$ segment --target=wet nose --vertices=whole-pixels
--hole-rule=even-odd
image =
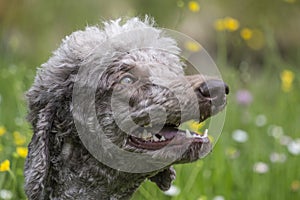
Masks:
[[[229,94],[229,88],[223,81],[219,80],[210,80],[203,82],[199,87],[199,92],[200,92],[202,96],[209,98],[214,98],[220,96],[221,96],[224,94]]]

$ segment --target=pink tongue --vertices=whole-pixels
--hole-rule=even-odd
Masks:
[[[164,127],[159,133],[159,135],[164,136],[167,140],[170,139],[174,138],[179,130],[175,128],[169,127]]]

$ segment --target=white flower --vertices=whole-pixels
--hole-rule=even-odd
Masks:
[[[280,144],[285,146],[290,144],[292,140],[292,138],[288,136],[284,135],[280,137],[279,140]]]
[[[174,185],[171,185],[170,189],[164,192],[164,194],[165,194],[169,196],[176,196],[180,193],[180,189]]]
[[[15,124],[19,126],[22,126],[20,125],[24,124],[23,118],[20,117],[16,117],[15,120]]]
[[[267,123],[267,119],[265,115],[261,114],[262,115],[258,115],[256,118],[255,123],[258,127],[262,127],[263,126]]]
[[[286,155],[283,153],[278,153],[275,152],[271,153],[270,157],[270,161],[274,163],[282,163],[286,161]]]
[[[0,190],[0,199],[2,199],[7,200],[12,199],[13,195],[11,191],[5,189],[1,189],[3,190]]]
[[[219,196],[216,196],[212,199],[215,200],[224,200],[226,199],[222,196],[218,195]]]
[[[248,136],[247,132],[239,129],[235,130],[232,134],[233,141],[234,139],[236,142],[243,143],[247,141],[248,140]]]
[[[289,152],[294,155],[299,155],[300,153],[300,138],[295,140],[294,140],[290,142],[287,146]]]
[[[266,163],[262,162],[258,162],[254,164],[253,168],[254,172],[262,174],[267,173],[269,171],[269,167]]]
[[[278,139],[285,134],[284,133],[282,126],[281,128],[281,126],[271,125],[270,127],[269,125],[268,132],[269,135],[274,137],[274,138]]]

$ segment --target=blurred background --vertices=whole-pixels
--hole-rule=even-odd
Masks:
[[[176,166],[177,178],[171,190],[166,193],[161,192],[153,183],[146,181],[135,194],[133,199],[221,200],[230,199],[258,199],[287,200],[300,199],[300,131],[299,127],[300,117],[300,82],[299,78],[300,52],[300,0],[249,0],[245,1],[231,0],[200,0],[196,1],[180,0],[134,0],[120,1],[89,0],[85,1],[63,0],[0,0],[0,199],[26,199],[23,190],[23,166],[27,151],[27,145],[31,138],[32,132],[26,121],[26,103],[24,99],[24,93],[32,84],[37,67],[46,62],[65,36],[79,29],[83,29],[88,25],[100,24],[104,20],[136,16],[144,17],[146,13],[155,18],[158,26],[176,30],[186,34],[197,40],[208,52],[216,62],[223,77],[232,90],[229,97],[225,124],[223,132],[211,154],[204,159],[191,164]],[[198,47],[190,43],[187,47],[192,51],[199,51]],[[201,125],[191,124],[193,129],[201,131]]]

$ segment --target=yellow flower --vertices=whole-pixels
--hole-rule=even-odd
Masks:
[[[195,121],[190,121],[188,125],[190,130],[192,131],[200,134],[201,133],[200,130],[204,125],[206,123],[202,122],[204,123],[199,123]]]
[[[248,40],[252,38],[253,32],[252,30],[248,28],[243,28],[245,29],[242,29],[240,33],[241,37],[245,40]]]
[[[16,131],[14,133],[13,131],[14,143],[18,146],[25,144],[26,140],[25,136],[21,135],[20,132]]]
[[[193,12],[198,12],[200,10],[200,6],[198,2],[196,1],[190,1],[188,4],[189,9]]]
[[[239,28],[239,24],[238,20],[235,19],[230,17],[226,17],[225,19],[224,17],[224,24],[227,30],[231,31],[235,31]]]
[[[4,160],[4,161],[0,163],[0,172],[10,171],[8,170],[10,170],[10,161],[8,160]]]
[[[222,31],[227,30],[232,32],[237,30],[238,29],[240,25],[238,21],[238,20],[235,19],[231,17],[226,17],[224,18],[215,20],[214,24],[214,28],[218,31]]]
[[[185,44],[185,48],[190,51],[193,52],[198,52],[201,48],[201,47],[197,42],[191,41],[187,41]]]
[[[191,123],[190,126],[192,130],[199,130],[202,126],[203,128],[203,124],[199,123],[195,121]]]
[[[23,158],[27,158],[26,157],[28,153],[28,149],[23,147],[17,147],[16,151],[18,155],[19,156]]]
[[[292,191],[294,191],[295,192],[300,190],[300,181],[299,180],[295,180],[291,183],[291,187]]]
[[[222,19],[217,19],[216,21],[215,19],[214,26],[215,30],[220,31],[222,31],[226,29],[225,27],[224,20]]]
[[[6,132],[6,131],[5,127],[1,126],[0,127],[0,136],[4,135]]]
[[[292,88],[292,84],[294,79],[294,73],[292,71],[288,70],[283,70],[281,73],[281,87],[284,92],[290,92]]]
[[[265,37],[263,32],[257,29],[253,29],[251,30],[252,34],[251,32],[251,37],[247,40],[245,40],[247,45],[252,49],[254,50],[258,50],[262,49],[265,45]]]

